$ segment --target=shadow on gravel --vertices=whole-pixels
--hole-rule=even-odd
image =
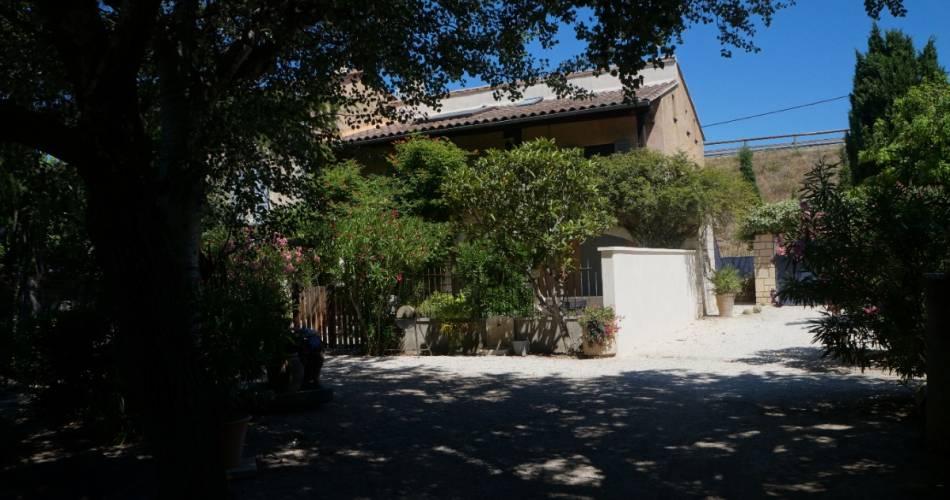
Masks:
[[[253,479],[234,484],[240,498],[299,498],[300,494],[332,498],[371,497],[454,498],[517,497],[763,497],[826,496],[886,498],[941,495],[945,488],[923,447],[911,391],[891,382],[815,371],[795,376],[774,374],[729,376],[677,371],[634,371],[592,379],[526,378],[511,374],[464,377],[429,367],[386,368],[371,360],[338,360],[328,366],[326,379],[335,385],[336,401],[318,412],[259,418],[253,427],[252,448],[263,455],[268,469]],[[789,350],[767,355],[793,363],[814,353]]]
[[[813,370],[801,375],[749,374],[730,376],[680,371],[634,371],[588,379],[558,377],[526,378],[513,373],[467,377],[429,367],[393,368],[377,359],[338,357],[327,364],[324,380],[336,390],[334,402],[314,412],[256,417],[252,426],[246,455],[261,454],[266,467],[254,478],[234,482],[234,498],[272,499],[327,498],[506,498],[510,497],[633,498],[812,496],[887,498],[944,496],[946,486],[924,448],[910,390],[891,382]],[[148,464],[127,453],[123,458],[106,458],[102,452],[90,451],[46,457],[43,463],[0,468],[0,498],[123,498],[149,492],[152,483]],[[744,363],[808,363],[814,352],[793,349],[761,353]],[[36,484],[47,484],[46,494],[37,494]],[[565,359],[565,372],[577,362]]]
[[[751,357],[735,359],[733,362],[751,365],[765,365],[776,364],[813,373],[835,373],[846,374],[851,372],[850,367],[824,355],[824,351],[817,347],[793,347],[784,349],[758,351]]]

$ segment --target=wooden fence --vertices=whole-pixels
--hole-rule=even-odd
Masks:
[[[367,341],[360,333],[356,315],[344,289],[330,286],[314,286],[302,290],[299,296],[297,321],[299,326],[310,328],[317,331],[326,348],[336,350],[359,350],[365,347]],[[464,281],[460,276],[454,275],[448,266],[432,267],[421,274],[404,277],[395,291],[398,301],[402,303],[416,303],[420,302],[435,292],[450,293],[458,293],[464,286]],[[575,300],[584,297],[601,295],[600,274],[587,263],[575,269],[567,278],[567,294]],[[582,307],[586,302],[582,300],[575,304],[566,304],[569,308]]]
[[[310,328],[318,332],[324,345],[330,349],[357,350],[362,348],[367,340],[360,334],[357,319],[349,302],[340,290],[325,286],[314,286],[303,290],[300,294],[298,307],[299,315],[298,319],[300,326]]]

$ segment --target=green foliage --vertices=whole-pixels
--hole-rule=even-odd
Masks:
[[[753,161],[753,152],[745,143],[740,149],[738,154],[739,166],[739,171],[744,179],[750,183],[757,197],[761,199],[761,195],[757,183]]]
[[[328,203],[327,222],[331,229],[331,239],[325,243],[324,260],[334,264],[327,267],[329,278],[334,283],[342,283],[360,322],[363,332],[367,334],[372,352],[381,353],[390,346],[385,334],[389,318],[390,301],[406,274],[417,274],[428,264],[443,256],[449,232],[446,224],[425,221],[420,217],[401,213],[395,197],[405,189],[396,181],[385,177],[373,176],[355,177],[353,165],[346,164],[326,171],[319,182],[330,187],[341,181],[350,186],[351,197],[347,200],[335,200]]]
[[[742,219],[737,230],[737,237],[747,240],[752,240],[758,234],[786,234],[798,224],[801,215],[801,211],[798,200],[789,200],[759,205],[751,209]]]
[[[106,441],[113,441],[127,428],[127,422],[120,406],[120,384],[115,375],[115,347],[113,326],[101,303],[100,276],[92,246],[85,228],[86,205],[79,177],[68,165],[24,148],[1,145],[0,150],[0,378],[15,382],[31,394],[34,412],[58,425],[79,420]]]
[[[502,250],[495,248],[487,239],[459,242],[455,248],[454,274],[461,280],[462,286],[461,292],[470,303],[472,312],[475,317],[487,317],[496,315],[521,316],[530,314],[533,298],[530,284],[526,281],[523,271],[516,265],[512,265],[510,260],[506,259]]]
[[[628,230],[638,246],[680,248],[686,239],[696,236],[702,221],[708,220],[720,229],[743,213],[756,202],[756,197],[749,183],[742,179],[737,173],[719,169],[701,169],[684,155],[667,155],[650,149],[639,149],[626,153],[595,159],[602,178],[602,190],[608,198],[610,207],[621,226]]]
[[[950,186],[950,83],[927,83],[911,88],[904,97],[896,99],[885,116],[875,124],[866,150],[861,152],[862,162],[873,163],[880,172],[876,180],[881,183],[890,184],[897,182],[908,185],[931,185]]]
[[[922,275],[927,272],[948,271],[947,248],[950,243],[950,198],[944,185],[908,186],[897,184],[872,183],[855,188],[843,189],[833,184],[834,166],[818,164],[806,179],[802,217],[798,226],[785,237],[785,244],[777,250],[808,270],[812,275],[801,281],[789,281],[782,286],[781,298],[826,307],[826,313],[811,327],[816,340],[823,344],[827,352],[844,361],[863,367],[875,364],[894,371],[903,377],[921,376],[924,372],[926,353],[924,346],[925,317]]]
[[[470,305],[464,294],[454,295],[450,293],[438,292],[434,292],[418,306],[417,311],[420,316],[447,321],[471,320],[474,316]]]
[[[710,279],[716,294],[735,294],[741,292],[743,285],[743,279],[738,269],[731,266],[724,266],[714,271]]]
[[[263,366],[283,354],[290,341],[291,304],[290,285],[295,276],[313,257],[288,247],[281,237],[256,238],[252,230],[241,231],[236,238],[221,238],[219,234],[212,234],[206,239],[203,262],[203,279],[200,300],[202,335],[202,351],[212,375],[212,380],[227,392],[233,392],[239,384],[259,377]]]
[[[406,211],[432,221],[446,221],[451,217],[441,190],[444,177],[447,173],[458,169],[466,164],[469,154],[447,139],[434,139],[414,137],[405,141],[398,142],[394,145],[395,151],[390,160],[398,177],[404,181],[406,188],[405,192],[401,197]]]
[[[584,309],[577,319],[582,328],[582,340],[585,342],[608,346],[615,342],[616,335],[619,331],[619,323],[620,319],[611,307],[601,308],[588,307]]]
[[[875,24],[868,39],[868,49],[865,54],[857,53],[849,118],[849,130],[846,140],[848,163],[855,186],[881,170],[872,157],[861,157],[860,153],[867,148],[876,122],[887,115],[895,99],[901,97],[912,87],[927,81],[946,82],[946,74],[939,65],[934,41],[930,40],[920,52],[916,50],[910,37],[897,30],[889,30],[883,36]]]
[[[471,236],[484,239],[500,250],[513,267],[519,267],[525,276],[531,276],[543,305],[552,310],[560,307],[559,288],[563,288],[563,277],[570,266],[575,244],[605,231],[613,221],[606,208],[606,200],[599,190],[599,177],[594,163],[584,158],[580,149],[558,149],[550,139],[536,139],[509,151],[490,150],[472,165],[461,165],[447,176],[443,191],[448,202],[460,214],[461,222]],[[539,267],[542,271],[540,277],[531,273]]]

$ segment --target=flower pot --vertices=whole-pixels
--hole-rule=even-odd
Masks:
[[[529,345],[529,341],[519,341],[515,340],[517,341],[512,341],[512,350],[514,355],[519,356],[526,356],[528,353]]]
[[[232,469],[241,465],[243,449],[245,442],[248,427],[251,417],[246,416],[239,419],[223,423],[220,429],[220,441],[222,457],[222,461],[226,469]]]
[[[735,294],[717,294],[716,297],[717,306],[720,317],[733,317],[733,309],[735,298]]]
[[[612,350],[610,344],[601,343],[585,340],[581,346],[581,353],[583,357],[603,357],[612,356],[615,354]]]
[[[299,391],[304,381],[305,371],[305,366],[298,355],[295,354],[284,359],[277,363],[268,367],[268,383],[273,390],[278,393],[286,393]]]

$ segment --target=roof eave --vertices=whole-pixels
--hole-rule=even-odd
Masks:
[[[426,135],[441,132],[450,133],[526,123],[531,122],[537,122],[568,117],[579,116],[628,109],[632,109],[650,106],[654,100],[638,100],[634,103],[626,103],[569,111],[494,121],[442,128],[436,128],[403,132],[396,134],[359,140],[347,141],[345,138],[339,142],[344,146],[363,146],[394,141],[413,135],[419,134]],[[659,97],[666,94],[669,90],[662,92]]]

